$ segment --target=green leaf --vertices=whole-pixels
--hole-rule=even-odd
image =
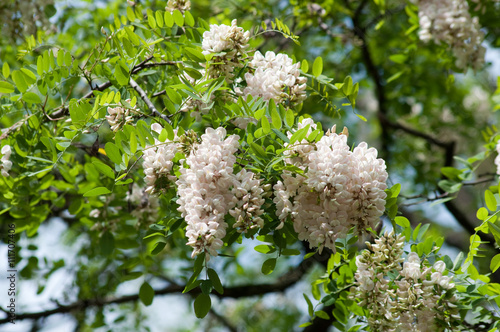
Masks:
[[[387,79],[387,83],[389,83],[397,79],[402,75],[403,75],[405,71],[404,70],[399,72],[398,72],[390,77],[390,78]]]
[[[255,251],[266,254],[272,253],[276,251],[276,249],[274,246],[268,245],[257,245],[254,249]]]
[[[97,160],[93,160],[92,163],[101,173],[110,178],[115,179],[115,175],[112,169],[107,165]]]
[[[267,134],[271,131],[271,127],[270,126],[269,121],[266,116],[263,116],[261,119],[261,125],[264,133]]]
[[[389,59],[394,62],[400,64],[402,64],[407,60],[408,56],[403,54],[395,54],[390,56],[389,55]]]
[[[118,164],[118,165],[122,163],[122,158],[120,153],[120,149],[113,143],[112,142],[108,142],[105,146],[105,150],[106,154],[110,159],[112,161],[116,164]]]
[[[15,89],[13,85],[9,83],[4,81],[0,81],[0,93],[10,93],[14,92]]]
[[[498,268],[500,268],[500,254],[496,254],[492,259],[490,263],[490,270],[493,272],[491,273],[495,273]]]
[[[313,65],[313,70],[312,68],[313,75],[317,77],[321,75],[322,74],[323,66],[323,61],[321,57],[317,57],[314,62]]]
[[[307,60],[305,59],[303,59],[301,65],[301,70],[305,73],[307,73],[309,69],[309,65]]]
[[[290,140],[290,144],[292,144],[296,142],[301,142],[306,136],[310,127],[309,123],[307,126],[298,130],[291,136]]]
[[[494,211],[496,211],[497,207],[497,201],[494,195],[490,190],[486,190],[485,193],[485,202],[488,209],[493,212]]]
[[[31,104],[37,104],[42,102],[40,97],[36,94],[32,92],[27,92],[23,94],[22,99],[27,102]]]
[[[154,290],[148,282],[144,282],[141,286],[139,292],[139,297],[142,303],[147,306],[151,305],[153,301],[155,293]]]
[[[197,318],[203,318],[207,315],[211,308],[211,300],[209,295],[201,293],[197,297],[194,302],[194,308],[195,314]]]
[[[107,256],[111,255],[114,249],[115,245],[115,242],[114,235],[107,231],[102,234],[102,235],[99,242],[102,255]]]
[[[49,4],[44,7],[44,12],[47,18],[51,18],[53,16],[57,13],[57,10],[54,5],[50,4]]]
[[[184,14],[185,24],[191,27],[193,27],[195,23],[195,21],[192,15],[189,11],[185,11]]]
[[[156,22],[159,28],[163,28],[164,24],[164,21],[162,12],[159,10],[158,9],[155,13]]]
[[[487,219],[489,214],[486,208],[482,207],[477,211],[476,215],[478,219],[483,221]]]
[[[300,250],[294,249],[284,249],[281,251],[281,255],[290,256],[295,256],[300,255]]]
[[[205,56],[198,50],[194,48],[186,47],[185,50],[187,54],[186,55],[191,59],[197,62],[201,62],[202,63],[206,62]]]
[[[329,320],[330,318],[328,314],[325,311],[319,310],[315,312],[315,315],[320,318],[322,319]]]
[[[27,90],[28,86],[22,74],[19,70],[16,70],[12,72],[12,78],[15,84],[19,91],[23,93]]]
[[[406,228],[410,227],[410,223],[408,219],[404,217],[399,216],[395,218],[395,220],[396,224],[402,226],[400,227]]]
[[[271,259],[267,259],[263,264],[261,270],[263,274],[267,275],[271,274],[274,270],[276,265],[276,258],[269,258]]]
[[[207,273],[210,280],[211,280],[213,288],[220,294],[224,294],[224,290],[218,275],[216,271],[210,268],[209,268]]]
[[[110,190],[105,187],[97,187],[86,192],[83,196],[85,197],[89,197],[103,195],[110,194],[111,192]]]
[[[287,108],[285,116],[286,124],[289,126],[287,127],[292,127],[294,124],[294,114],[292,110]]]
[[[124,86],[128,85],[129,81],[129,74],[128,69],[123,66],[122,64],[118,63],[117,63],[115,67],[115,76],[117,80],[120,85]]]
[[[148,23],[151,28],[154,29],[157,27],[156,21],[152,13],[148,14]]]
[[[174,23],[174,20],[172,14],[170,12],[166,11],[164,17],[164,21],[166,26],[170,28],[173,27]]]
[[[311,301],[305,293],[303,293],[303,296],[306,301],[308,306],[308,310],[309,316],[311,316],[312,317],[314,313],[313,305]]]
[[[2,73],[5,78],[8,78],[10,75],[10,68],[7,62],[4,62],[2,68]]]
[[[180,27],[182,27],[184,24],[184,18],[181,12],[177,9],[172,13],[175,24],[176,24]]]
[[[126,11],[127,13],[127,17],[131,22],[135,21],[136,17],[134,12],[132,8],[128,6],[127,7]]]
[[[257,154],[258,155],[263,158],[267,158],[267,154],[263,148],[261,146],[254,142],[253,141],[250,145],[253,151],[255,151]]]
[[[353,89],[353,81],[351,77],[350,76],[346,76],[344,80],[343,87],[342,85],[342,90],[346,96],[348,96],[352,93]]]
[[[271,116],[272,122],[273,127],[279,130],[282,126],[282,121],[278,111],[277,110],[276,106],[273,100],[270,100],[269,104],[269,108]]]

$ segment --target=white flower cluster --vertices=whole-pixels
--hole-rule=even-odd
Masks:
[[[475,70],[479,69],[483,66],[486,48],[481,45],[484,39],[484,34],[480,29],[478,17],[471,17],[469,11],[469,6],[466,0],[412,0],[419,5],[419,19],[420,27],[419,36],[422,41],[426,42],[433,41],[438,44],[442,42],[449,44],[456,58],[456,66],[464,71],[469,64]]]
[[[242,169],[235,177],[234,186],[231,191],[233,196],[233,201],[234,207],[229,211],[230,215],[234,217],[236,221],[232,228],[238,228],[238,231],[242,233],[255,228],[262,228],[264,225],[264,220],[260,217],[265,211],[261,209],[264,202],[264,190],[261,186],[261,179],[257,179],[253,172]]]
[[[441,261],[437,261],[432,267],[426,267],[417,254],[413,252],[408,255],[406,261],[402,258],[404,242],[404,236],[395,234],[391,232],[375,240],[376,244],[367,243],[368,249],[356,258],[357,271],[355,275],[356,286],[351,289],[351,298],[360,300],[359,305],[367,308],[369,313],[368,323],[373,331],[438,331],[437,323],[449,325],[453,320],[460,319],[456,305],[457,299],[454,293],[454,284],[451,277],[443,275],[446,265]]]
[[[137,227],[140,227],[142,225],[146,225],[146,226],[155,222],[158,220],[158,214],[159,202],[158,197],[149,195],[145,192],[146,191],[134,182],[131,191],[127,192],[126,201],[128,201],[133,207],[131,214],[138,219]]]
[[[190,10],[191,8],[191,4],[190,0],[168,0],[167,5],[165,8],[166,11],[172,12],[176,10],[176,9],[183,13]]]
[[[171,182],[172,183],[176,180],[176,176],[171,174],[173,163],[172,161],[179,150],[181,145],[177,136],[177,131],[175,130],[175,137],[173,141],[167,139],[165,142],[161,142],[155,138],[155,144],[152,146],[147,146],[143,154],[143,165],[145,176],[145,181],[147,186],[145,191],[150,194],[157,192],[159,188],[165,188],[167,183]],[[151,129],[159,134],[162,132],[163,128],[160,124],[156,123],[151,125]]]
[[[249,67],[254,68],[254,73],[245,73],[245,79],[248,86],[242,91],[245,96],[251,95],[255,98],[261,97],[266,101],[272,99],[279,103],[286,101],[296,104],[300,103],[307,97],[305,93],[307,78],[300,75],[300,63],[293,63],[293,60],[285,54],[279,54],[277,55],[273,52],[267,51],[264,57],[258,50],[254,55],[253,60],[249,63]]]
[[[133,117],[130,113],[130,109],[118,106],[114,108],[108,106],[107,110],[109,115],[105,116],[113,132],[116,132],[126,124],[133,122]],[[128,99],[127,102],[131,102]]]
[[[283,182],[279,181],[274,187],[275,195],[274,201],[277,208],[276,214],[282,222],[290,215],[300,240],[305,240],[309,242],[311,247],[318,247],[322,250],[324,246],[335,251],[336,238],[344,238],[353,226],[356,233],[363,234],[369,227],[374,228],[385,208],[386,188],[387,173],[385,163],[382,159],[377,159],[377,151],[373,148],[368,149],[367,144],[363,142],[351,152],[347,143],[347,134],[335,134],[335,127],[315,143],[310,143],[305,139],[288,147],[288,158],[284,161],[301,169],[303,174],[293,173],[285,169],[282,175]],[[309,125],[309,135],[316,126],[311,119],[305,119],[299,125],[299,129]]]
[[[8,177],[9,175],[8,171],[9,172],[12,167],[12,161],[9,160],[11,155],[12,150],[10,145],[4,145],[1,150],[1,154],[2,156],[0,160],[0,165],[1,175],[4,177]]]
[[[225,236],[227,225],[223,218],[229,210],[233,197],[230,189],[233,184],[233,167],[236,160],[235,154],[239,144],[237,135],[232,135],[226,138],[226,130],[221,127],[217,129],[207,128],[205,133],[201,137],[201,143],[194,146],[190,155],[186,158],[185,163],[189,168],[184,167],[180,168],[181,175],[177,181],[177,192],[179,197],[177,202],[180,206],[178,209],[187,223],[186,234],[188,238],[188,244],[194,248],[192,257],[204,252],[208,259],[209,255],[217,256],[217,250],[223,246],[222,238]]]
[[[234,76],[233,72],[234,68],[244,67],[240,60],[244,53],[245,49],[249,46],[248,44],[250,33],[242,28],[237,26],[237,21],[233,20],[230,27],[224,24],[218,25],[210,25],[210,30],[203,33],[202,50],[204,55],[213,54],[212,63],[208,68],[208,74],[210,78],[216,78],[221,76],[225,76],[227,81],[231,83]]]
[[[499,140],[496,145],[496,150],[498,154],[495,159],[494,162],[497,168],[497,174],[500,175],[500,140]]]

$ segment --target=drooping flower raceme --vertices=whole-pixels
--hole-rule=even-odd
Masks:
[[[173,141],[166,139],[166,142],[161,142],[156,138],[154,146],[147,146],[143,154],[143,165],[145,176],[146,187],[145,191],[150,194],[157,192],[162,189],[167,188],[166,183],[174,183],[177,179],[175,175],[171,174],[173,166],[173,160],[176,153],[180,150],[181,144],[177,135],[177,131],[175,130],[175,137]],[[151,129],[159,134],[162,132],[163,128],[160,124],[156,123],[151,125]]]
[[[260,217],[264,212],[262,206],[264,203],[264,191],[260,184],[262,180],[257,178],[253,172],[242,169],[235,177],[234,186],[231,190],[233,197],[234,208],[229,211],[230,215],[235,218],[236,222],[233,226],[233,228],[237,228],[240,233],[243,233],[250,229],[258,227],[261,228],[264,226],[264,220]]]
[[[11,170],[12,166],[12,161],[9,160],[11,155],[12,150],[10,145],[4,145],[1,150],[1,154],[0,165],[1,175],[5,177],[9,177],[9,171]]]
[[[224,24],[218,25],[210,25],[210,30],[203,33],[202,50],[204,55],[213,54],[210,66],[208,68],[208,72],[209,78],[216,78],[221,76],[225,76],[227,81],[231,83],[234,76],[233,72],[234,68],[239,68],[243,67],[243,63],[241,62],[241,58],[248,47],[250,33],[242,28],[237,26],[237,21],[233,20],[230,26]]]
[[[347,134],[336,134],[334,129],[315,143],[310,143],[305,139],[286,147],[289,149],[286,161],[302,170],[303,174],[295,173],[285,170],[282,175],[283,182],[279,181],[275,186],[275,201],[277,208],[277,214],[282,222],[290,215],[295,229],[299,235],[299,239],[308,241],[311,247],[329,248],[335,251],[335,239],[345,237],[352,227],[358,235],[364,233],[368,227],[374,228],[385,208],[386,186],[387,175],[385,163],[382,159],[377,159],[377,151],[373,148],[368,149],[366,143],[362,143],[351,152],[347,143]],[[315,127],[311,120],[303,120],[299,128],[309,125],[310,133]]]
[[[135,183],[134,183],[131,190],[127,192],[126,201],[130,203],[133,208],[130,214],[138,219],[137,227],[144,225],[146,226],[155,222],[158,220],[158,215],[159,201],[158,197],[147,194],[144,189],[140,187]]]
[[[453,326],[453,321],[461,318],[456,307],[457,299],[454,293],[454,284],[451,277],[443,275],[445,271],[445,265],[442,261],[438,261],[431,267],[427,267],[424,260],[423,263],[415,252],[410,252],[405,261],[403,257],[404,236],[390,232],[376,240],[374,245],[367,243],[368,249],[362,252],[356,259],[357,271],[355,275],[356,286],[351,289],[351,298],[358,301],[360,306],[366,307],[369,314],[368,323],[373,331],[440,331]]]
[[[495,159],[494,161],[497,168],[497,174],[500,175],[500,140],[499,140],[496,145],[496,150],[498,154]]]
[[[277,55],[273,52],[267,51],[264,57],[258,50],[254,55],[253,60],[249,63],[249,67],[254,68],[254,73],[245,73],[245,78],[247,86],[243,91],[244,96],[252,95],[255,98],[261,97],[266,101],[272,99],[279,103],[286,101],[295,104],[301,103],[306,97],[305,93],[307,78],[300,76],[300,63],[293,63],[293,60],[285,54],[279,54]]]
[[[419,36],[422,41],[427,42],[434,40],[436,44],[443,43],[449,44],[456,58],[456,66],[462,70],[466,69],[469,65],[475,70],[479,69],[484,63],[484,58],[486,49],[481,45],[484,39],[484,34],[480,29],[478,17],[471,17],[469,11],[469,6],[466,0],[412,0],[419,5],[419,17],[420,27]]]
[[[192,151],[185,161],[186,167],[182,166],[180,170],[181,174],[176,182],[179,208],[178,209],[187,223],[186,232],[188,239],[188,244],[194,248],[192,257],[204,252],[208,259],[209,255],[217,256],[217,250],[221,248],[223,244],[222,239],[226,233],[227,224],[224,220],[225,215],[233,205],[233,195],[230,190],[234,183],[233,167],[236,160],[235,154],[239,144],[237,135],[232,135],[226,138],[226,130],[222,127],[215,129],[207,128],[205,133],[201,137],[201,143],[194,146]]]
[[[130,113],[130,109],[119,106],[114,108],[110,107],[107,108],[108,113],[105,117],[107,120],[113,132],[116,132],[126,124],[133,122],[133,117]],[[128,99],[127,102],[131,102]]]
[[[168,0],[167,5],[165,8],[166,11],[172,12],[176,10],[178,10],[182,13],[191,9],[191,4],[190,0]]]

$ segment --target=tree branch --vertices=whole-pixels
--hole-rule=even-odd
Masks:
[[[169,123],[171,123],[170,119],[165,115],[161,114],[156,108],[142,88],[138,85],[136,81],[131,77],[129,82],[130,86],[135,89],[141,98],[146,104],[155,116],[157,116]]]
[[[220,294],[215,292],[212,294],[220,298],[238,298],[256,296],[283,291],[298,282],[314,263],[314,261],[323,261],[323,255],[316,255],[303,261],[295,268],[281,276],[276,282],[272,283],[256,285],[248,285],[228,287],[224,289],[224,293]],[[77,301],[71,304],[65,305],[59,305],[55,308],[49,310],[31,313],[17,314],[15,320],[38,319],[50,316],[56,314],[65,314],[74,311],[79,311],[88,307],[102,307],[112,304],[118,304],[139,301],[139,294],[132,294],[119,297],[96,298]],[[155,296],[180,293],[184,290],[185,286],[172,283],[166,287],[155,290]],[[202,292],[199,287],[187,292],[191,295],[196,295]],[[10,318],[0,319],[0,325],[8,323]],[[1,307],[1,311],[7,312]]]

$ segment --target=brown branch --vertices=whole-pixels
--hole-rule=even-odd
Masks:
[[[282,292],[299,281],[314,263],[316,259],[317,262],[325,259],[317,254],[315,256],[303,261],[295,268],[286,273],[273,283],[254,285],[248,285],[228,287],[224,289],[224,293],[220,294],[215,292],[212,294],[220,298],[239,298],[263,295],[269,293]],[[103,307],[107,305],[134,302],[139,300],[139,294],[132,294],[119,297],[96,298],[92,299],[80,300],[68,305],[63,305],[59,304],[56,308],[44,311],[29,313],[17,314],[15,320],[38,319],[50,316],[56,314],[64,314],[84,309],[88,307]],[[163,288],[155,290],[155,296],[182,293],[184,286],[173,283]],[[202,292],[199,287],[188,292],[189,295],[196,295]],[[0,325],[8,323],[10,318],[0,319]],[[2,307],[0,310],[6,312]]]
[[[171,123],[170,119],[165,115],[162,114],[158,111],[145,92],[137,83],[131,76],[129,82],[130,86],[136,90],[139,95],[149,108],[152,111],[153,115],[157,116],[169,123]]]

